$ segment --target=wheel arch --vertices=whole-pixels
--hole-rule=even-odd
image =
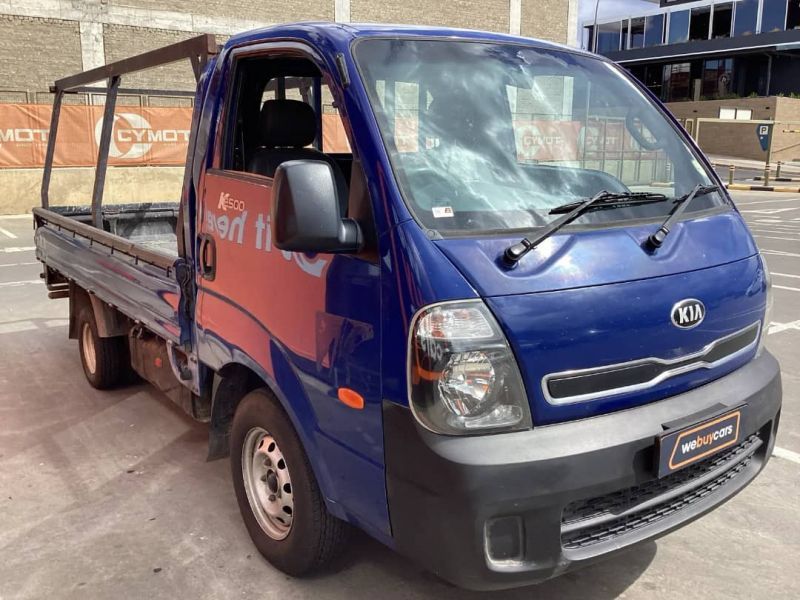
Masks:
[[[240,402],[249,392],[259,388],[265,388],[277,398],[297,433],[329,510],[337,517],[347,518],[332,492],[334,488],[330,472],[318,450],[314,434],[318,429],[315,415],[301,383],[285,354],[272,341],[270,354],[273,376],[248,356],[240,352],[235,352],[230,361],[216,371],[213,384],[211,417],[209,433],[209,448],[207,461],[228,457],[230,453],[230,433],[233,417]]]

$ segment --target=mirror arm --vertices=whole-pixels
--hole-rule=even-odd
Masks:
[[[356,253],[362,251],[364,244],[364,238],[360,226],[356,220],[342,217],[339,230],[339,241],[342,245],[343,251]]]

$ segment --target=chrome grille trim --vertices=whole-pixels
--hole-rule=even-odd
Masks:
[[[542,393],[547,402],[552,405],[564,405],[593,400],[619,394],[647,390],[673,377],[700,369],[713,369],[749,352],[757,347],[761,334],[761,320],[740,330],[713,341],[697,352],[672,359],[652,357],[598,367],[564,371],[546,375],[541,382]],[[627,368],[652,364],[665,366],[676,365],[672,370],[668,368],[649,380],[626,386],[604,389],[594,392],[564,397],[555,398],[551,395],[549,385],[551,381],[597,374],[603,374]],[[738,336],[750,333],[753,329],[757,330],[753,340],[745,346],[713,362],[704,360],[716,347]],[[678,364],[692,361],[688,364]]]

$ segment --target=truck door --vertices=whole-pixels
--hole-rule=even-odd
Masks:
[[[384,472],[380,366],[380,272],[374,246],[357,255],[301,254],[277,250],[271,236],[272,175],[282,160],[308,158],[328,161],[341,173],[349,214],[358,219],[370,240],[371,208],[358,161],[350,151],[346,133],[317,65],[306,59],[283,57],[278,49],[274,53],[234,57],[232,95],[219,122],[223,129],[214,167],[204,174],[202,202],[198,215],[198,296],[196,316],[199,358],[217,370],[231,363],[245,364],[270,384],[284,403],[304,444],[324,495],[350,517],[378,533],[389,534]],[[314,143],[307,147],[302,135],[310,135]],[[314,111],[290,102],[303,102]]]

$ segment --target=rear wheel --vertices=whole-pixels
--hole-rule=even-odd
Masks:
[[[231,465],[235,491],[242,516],[251,538],[261,554],[277,568],[292,576],[302,576],[320,569],[341,551],[346,541],[348,526],[328,512],[308,460],[291,423],[275,398],[265,389],[250,392],[239,404],[233,422],[231,434]]]
[[[83,306],[78,314],[77,323],[80,356],[85,376],[91,385],[98,389],[107,389],[119,384],[126,379],[128,371],[128,355],[125,337],[116,337],[102,338],[98,336],[92,306]]]

